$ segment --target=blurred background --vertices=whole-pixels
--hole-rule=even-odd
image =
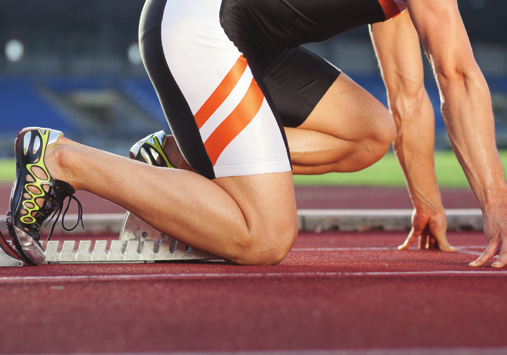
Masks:
[[[25,126],[37,125],[63,130],[67,136],[89,145],[126,156],[131,144],[147,134],[167,127],[161,108],[141,62],[137,42],[138,19],[145,0],[0,0],[0,157],[11,157],[13,141],[17,132]],[[497,124],[498,146],[507,149],[507,33],[503,26],[507,19],[507,1],[491,0],[457,0],[478,61],[490,85]],[[385,104],[385,91],[371,45],[367,27],[363,27],[326,42],[307,46],[343,70]],[[448,143],[442,119],[438,112],[439,100],[435,84],[427,67],[427,86],[436,111],[437,149],[447,149]]]

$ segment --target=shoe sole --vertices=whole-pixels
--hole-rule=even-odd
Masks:
[[[43,263],[45,259],[44,251],[43,250],[39,243],[28,234],[14,225],[14,219],[12,206],[10,204],[6,220],[9,234],[11,237],[16,250],[22,258],[24,262],[30,265],[39,265]],[[20,143],[20,137],[24,139],[27,132],[35,128],[28,128],[19,132],[15,140],[16,169],[22,169],[19,165],[24,151],[24,145]],[[23,192],[17,191],[19,180],[17,175],[12,189],[11,202],[13,197]]]

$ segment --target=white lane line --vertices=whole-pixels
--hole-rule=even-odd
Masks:
[[[469,255],[478,256],[482,255],[482,251],[485,250],[486,246],[470,246],[466,247],[456,247],[456,252],[463,254]],[[472,249],[476,249],[477,250],[472,250]]]
[[[57,276],[26,276],[0,277],[0,284],[25,283],[74,282],[127,281],[168,280],[214,279],[224,279],[241,278],[245,279],[262,278],[293,278],[324,277],[390,277],[413,276],[488,276],[503,277],[507,276],[507,270],[501,270],[479,271],[471,270],[469,271],[403,271],[381,272],[289,272],[285,273],[281,272],[251,273],[191,273],[169,274],[132,274],[110,275],[75,275],[69,276],[65,275]]]
[[[321,248],[293,248],[290,252],[295,252],[316,251],[320,252],[325,251],[366,251],[373,250],[371,251],[380,250],[396,250],[396,248],[390,247],[336,247],[323,247]]]
[[[326,247],[324,248],[293,248],[290,252],[336,252],[359,251],[372,251],[391,250],[395,251],[398,249],[394,247],[351,247],[347,248],[337,247]],[[467,246],[465,247],[456,247],[456,252],[462,254],[478,256],[482,255],[482,251],[487,247],[485,246]],[[409,250],[417,250],[415,247]]]
[[[148,352],[138,353],[134,352],[120,353],[97,353],[93,355],[503,355],[507,353],[507,347],[490,348],[486,347],[478,347],[470,348],[462,347],[460,348],[409,348],[399,349],[395,348],[373,349],[361,349],[357,350],[353,349],[343,350],[313,350],[309,349],[305,350],[270,350],[248,351],[200,351],[194,352],[190,351],[180,352]]]

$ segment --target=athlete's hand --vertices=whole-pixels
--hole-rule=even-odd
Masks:
[[[498,255],[497,259],[491,266],[495,268],[501,268],[507,265],[507,201],[500,207],[488,209],[483,213],[484,229],[485,236],[488,241],[488,246],[481,256],[470,264],[470,266],[476,267],[484,265]]]
[[[446,236],[447,226],[445,211],[443,209],[438,212],[431,214],[422,213],[415,210],[412,216],[412,227],[410,232],[404,243],[397,248],[400,250],[408,250],[414,243],[417,239],[419,249],[424,249],[428,250],[433,249],[439,249],[448,252],[452,252],[456,250],[448,241]]]

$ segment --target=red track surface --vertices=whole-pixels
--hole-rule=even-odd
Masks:
[[[450,254],[417,251],[399,252],[392,247],[405,237],[400,233],[370,233],[345,233],[301,234],[294,250],[281,265],[269,267],[244,267],[220,263],[178,263],[123,265],[50,265],[0,270],[0,289],[4,302],[0,310],[1,351],[12,353],[69,353],[185,351],[359,349],[507,347],[503,323],[507,314],[507,272],[489,269],[470,269],[467,264],[484,243],[481,236],[475,233],[451,234],[451,241],[458,246],[471,246],[458,253]]]
[[[405,233],[377,232],[356,233],[331,232],[319,234],[302,233],[290,255],[280,265],[265,267],[242,267],[221,262],[209,263],[185,263],[90,265],[45,265],[38,267],[0,268],[0,292],[3,301],[0,306],[0,353],[91,353],[126,352],[133,353],[191,351],[238,351],[384,349],[462,349],[507,348],[504,323],[507,316],[507,270],[500,271],[489,268],[473,269],[467,266],[486,245],[482,233],[450,233],[449,239],[460,251],[450,254],[433,251],[396,251],[395,246],[405,239]]]

